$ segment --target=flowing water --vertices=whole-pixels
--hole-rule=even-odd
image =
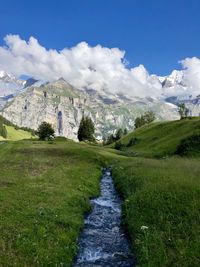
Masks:
[[[135,266],[132,256],[129,249],[129,245],[125,233],[121,227],[121,201],[115,190],[110,171],[104,170],[101,182],[101,194],[98,198],[91,200],[92,212],[86,217],[83,231],[79,241],[79,250],[74,267],[90,267],[94,266],[103,267],[131,267]]]

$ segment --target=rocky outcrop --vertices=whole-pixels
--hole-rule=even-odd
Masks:
[[[134,119],[145,111],[151,109],[157,114],[158,119],[168,119],[172,120],[178,118],[177,110],[176,106],[151,98],[147,99],[131,98],[118,95],[114,95],[107,92],[100,93],[94,90],[79,90],[69,84],[64,79],[60,79],[52,83],[47,83],[38,87],[32,86],[17,96],[10,102],[6,105],[2,111],[3,116],[15,124],[21,127],[28,127],[36,130],[40,124],[44,121],[51,123],[57,136],[64,136],[71,139],[76,140],[79,123],[83,115],[89,115],[95,123],[96,133],[96,137],[100,139],[109,133],[120,127],[132,130],[134,127]]]

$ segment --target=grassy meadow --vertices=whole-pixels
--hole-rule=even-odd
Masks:
[[[186,138],[194,134],[200,134],[200,118],[195,118],[176,121],[164,122],[151,123],[150,125],[146,125],[136,130],[122,138],[121,142],[124,146],[123,150],[127,156],[153,157],[158,157],[156,158],[172,156],[176,151],[177,147],[182,139]],[[136,138],[134,145],[127,146],[129,143],[131,138]]]
[[[31,131],[27,131],[23,129],[21,129],[10,122],[4,118],[0,115],[0,130],[2,126],[6,126],[5,127],[7,134],[7,135],[6,139],[0,135],[0,141],[7,141],[5,140],[15,141],[19,140],[35,138],[31,133]]]
[[[121,160],[113,166],[113,175],[117,188],[124,200],[123,209],[124,221],[131,239],[132,246],[136,253],[138,266],[151,267],[157,266],[162,267],[180,266],[187,267],[196,267],[200,266],[200,177],[200,160],[198,159],[173,157],[168,159],[129,158],[129,160]]]
[[[15,142],[9,141],[0,145],[0,208],[1,212],[0,225],[1,229],[0,246],[1,255],[0,260],[0,266],[71,266],[75,255],[78,249],[77,242],[83,223],[84,214],[90,210],[89,199],[99,194],[99,182],[103,166],[111,166],[114,180],[117,189],[123,199],[123,224],[126,228],[131,242],[131,246],[137,258],[137,267],[169,267],[173,266],[194,267],[200,266],[200,163],[199,157],[180,157],[173,154],[182,139],[194,133],[199,133],[200,121],[195,119],[166,123],[157,123],[146,126],[128,135],[121,140],[124,144],[129,142],[131,136],[137,136],[139,143],[129,147],[124,147],[122,152],[110,148],[78,143],[63,139],[47,142],[35,140],[23,140]]]
[[[71,266],[73,258],[77,249],[77,239],[81,228],[83,224],[83,217],[84,213],[90,211],[89,198],[95,196],[99,193],[99,181],[101,173],[101,165],[98,158],[94,152],[83,148],[79,145],[72,142],[59,142],[53,143],[34,141],[20,141],[4,143],[0,147],[0,177],[1,195],[0,193],[1,213],[0,224],[1,228],[0,249],[1,253],[0,266]]]

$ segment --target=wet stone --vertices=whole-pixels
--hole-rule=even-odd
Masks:
[[[75,262],[74,267],[119,267],[131,267],[135,266],[133,258],[130,252],[128,241],[126,237],[125,233],[121,226],[121,201],[115,190],[110,172],[107,169],[103,174],[101,182],[101,194],[98,198],[91,200],[92,211],[85,219],[84,228],[79,241],[79,252],[76,258]]]

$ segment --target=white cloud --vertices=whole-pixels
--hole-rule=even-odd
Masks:
[[[37,79],[50,80],[54,80],[62,77],[75,86],[79,88],[86,86],[99,90],[104,88],[112,91],[113,92],[122,92],[133,95],[143,96],[160,95],[161,87],[157,77],[149,75],[149,74],[143,65],[130,69],[127,68],[125,57],[125,52],[120,50],[117,48],[107,48],[100,45],[93,47],[89,46],[86,42],[82,42],[71,48],[65,48],[60,51],[50,49],[48,50],[40,45],[34,37],[30,37],[29,41],[27,42],[23,40],[17,35],[7,35],[4,40],[5,40],[6,46],[0,48],[0,68],[1,68],[18,76],[24,74],[35,77]]]
[[[89,46],[86,42],[82,42],[71,48],[65,48],[60,51],[52,49],[48,50],[44,47],[40,45],[34,37],[30,37],[29,41],[22,40],[18,35],[8,35],[4,38],[6,46],[0,47],[0,68],[17,76],[24,74],[42,80],[55,80],[62,77],[76,87],[81,88],[86,86],[98,90],[107,89],[113,92],[122,92],[126,94],[137,96],[161,96],[162,94],[173,95],[189,93],[195,95],[199,94],[200,90],[200,59],[196,58],[187,58],[181,62],[184,69],[183,73],[184,81],[187,85],[187,88],[177,86],[163,89],[157,75],[150,75],[143,65],[138,66],[130,69],[127,66],[127,62],[125,58],[125,52],[117,48],[107,48],[100,45],[93,47]]]
[[[196,57],[192,57],[194,58],[187,58],[181,61],[181,63],[184,68],[184,81],[185,83],[188,87],[188,92],[194,95],[196,95],[200,94],[200,59]]]

